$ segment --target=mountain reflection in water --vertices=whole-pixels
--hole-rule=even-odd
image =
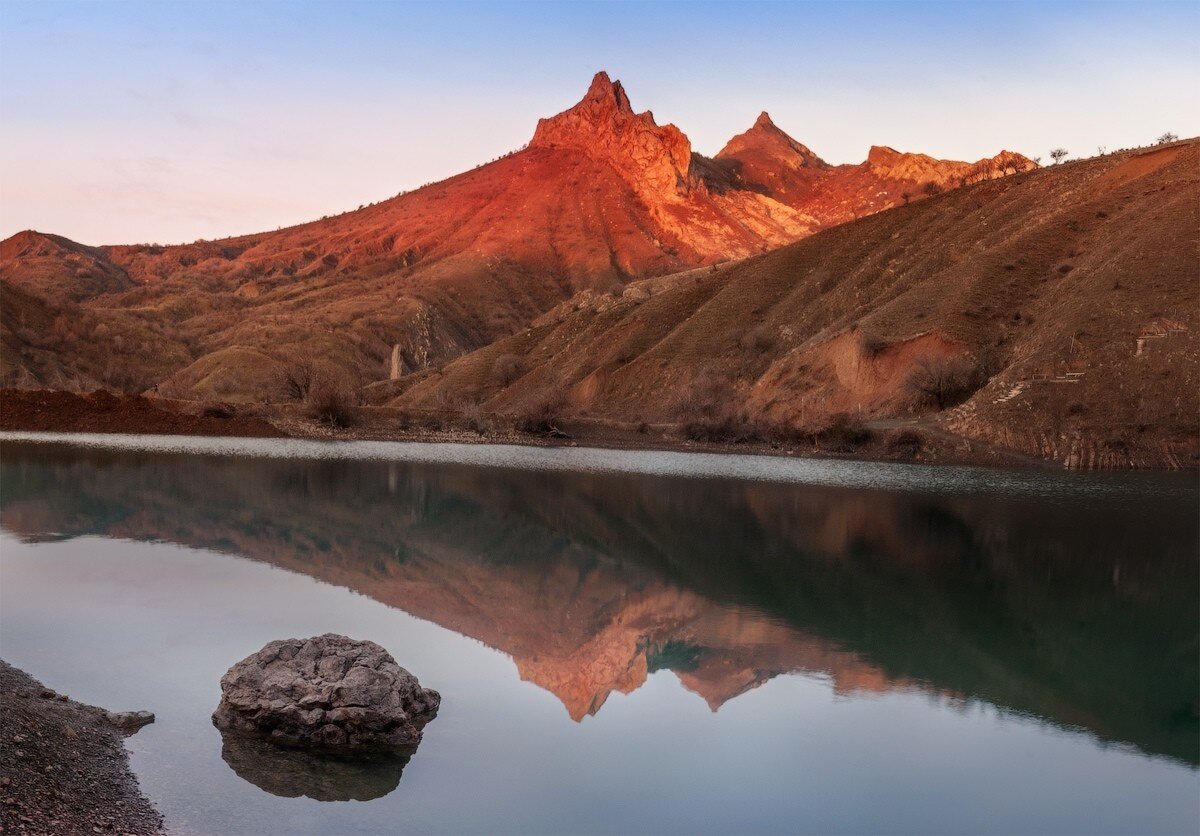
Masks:
[[[713,709],[780,674],[821,673],[845,694],[916,688],[953,700],[978,700],[1196,766],[1200,759],[1197,712],[1198,630],[1195,492],[1139,475],[1125,475],[1129,491],[1090,491],[1088,476],[1053,498],[1011,491],[954,495],[638,475],[525,471],[423,463],[232,458],[62,448],[4,443],[0,526],[26,539],[87,535],[170,542],[242,555],[340,585],[485,643],[513,657],[522,678],[554,693],[576,721],[599,711],[612,691],[632,692],[656,670],[670,670]]]

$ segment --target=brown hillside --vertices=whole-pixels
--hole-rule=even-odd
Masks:
[[[870,422],[936,412],[939,424],[963,435],[1081,466],[1195,463],[1198,409],[1197,210],[1200,143],[1194,140],[1157,150],[1123,153],[986,182],[841,226],[723,269],[706,269],[636,284],[619,299],[583,294],[520,333],[452,363],[441,373],[416,382],[396,403],[407,407],[479,402],[485,410],[516,414],[548,409],[624,422],[750,423],[817,431],[845,412]]]
[[[902,193],[918,194],[926,169],[907,168],[881,173],[869,163],[831,168],[773,126],[757,125],[712,161],[692,152],[688,138],[672,125],[659,126],[650,113],[635,113],[620,83],[600,72],[579,104],[539,123],[528,147],[471,171],[356,211],[273,232],[179,246],[138,245],[89,248],[52,236],[26,231],[0,244],[0,280],[55,307],[78,303],[124,341],[141,345],[148,328],[163,332],[147,345],[165,360],[141,363],[135,353],[120,349],[108,376],[81,338],[48,349],[40,332],[35,339],[7,338],[19,356],[7,362],[3,385],[89,385],[94,381],[129,389],[151,388],[185,397],[270,398],[279,366],[298,356],[324,358],[365,382],[378,381],[396,373],[427,369],[517,331],[579,291],[613,291],[632,281],[756,254],[835,223],[902,203]],[[793,181],[793,171],[811,163],[822,171],[819,182]],[[54,360],[22,355],[57,350]],[[956,172],[966,163],[944,163]]]

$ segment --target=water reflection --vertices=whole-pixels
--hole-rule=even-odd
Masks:
[[[221,757],[238,776],[272,795],[289,798],[304,796],[319,801],[365,801],[383,797],[397,788],[411,755],[393,751],[382,751],[347,755],[313,752],[280,746],[252,734],[222,731]]]
[[[938,494],[612,474],[514,471],[457,465],[218,458],[5,444],[0,472],[3,528],[27,538],[84,535],[163,540],[235,553],[352,589],[478,640],[511,655],[522,678],[553,692],[577,721],[600,710],[611,693],[635,691],[655,670],[669,670],[713,709],[782,673],[822,673],[841,694],[918,688],[954,700],[977,700],[1195,765],[1200,759],[1197,713],[1197,528],[1194,491],[1153,477],[1127,475],[1124,495],[1071,475],[1078,488],[1053,500],[1016,493]]]

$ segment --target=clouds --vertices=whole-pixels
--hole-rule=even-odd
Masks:
[[[0,237],[31,226],[91,242],[176,241],[268,229],[343,210],[464,170],[524,143],[538,119],[575,103],[594,71],[603,67],[624,81],[635,106],[681,126],[700,152],[712,153],[766,108],[779,125],[831,161],[859,161],[873,142],[969,160],[1005,147],[1036,155],[1059,143],[1079,153],[1148,141],[1167,129],[1186,136],[1200,132],[1193,95],[1200,83],[1200,7],[1190,3],[521,4],[259,3],[9,3],[0,5]]]

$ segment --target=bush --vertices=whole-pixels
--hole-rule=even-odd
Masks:
[[[877,335],[861,331],[859,340],[861,350],[864,356],[872,359],[876,357],[889,347],[888,341],[882,337]]]
[[[285,364],[278,374],[277,387],[282,395],[286,400],[303,401],[307,399],[316,377],[316,370],[312,361],[302,360]]]
[[[873,436],[871,430],[866,427],[860,418],[846,413],[837,413],[830,419],[830,423],[818,433],[818,439],[826,449],[837,452],[851,452],[870,441]]]
[[[927,357],[919,361],[905,380],[905,387],[916,407],[933,406],[939,411],[963,402],[973,394],[983,382],[979,367],[968,357],[952,356],[948,357]]]
[[[517,415],[515,426],[517,430],[524,433],[560,437],[570,437],[557,425],[561,422],[562,400],[557,396],[550,396],[533,405]]]
[[[901,430],[889,439],[888,446],[891,451],[909,457],[913,457],[919,452],[923,445],[923,438],[918,432],[911,430]]]
[[[759,326],[742,335],[740,342],[742,348],[755,355],[762,355],[772,350],[775,346],[775,337],[771,330],[765,326]]]
[[[470,430],[481,436],[486,435],[490,429],[490,424],[483,415],[478,404],[472,403],[464,407],[461,411],[461,417],[466,429]]]
[[[209,418],[229,419],[233,417],[234,413],[232,409],[229,405],[221,403],[207,404],[201,411],[201,416]]]
[[[323,380],[312,386],[307,400],[309,417],[336,428],[349,428],[354,422],[354,412],[355,400],[349,388],[334,381]]]
[[[523,374],[523,360],[515,354],[503,354],[494,362],[493,371],[501,383],[506,386],[518,379]]]

